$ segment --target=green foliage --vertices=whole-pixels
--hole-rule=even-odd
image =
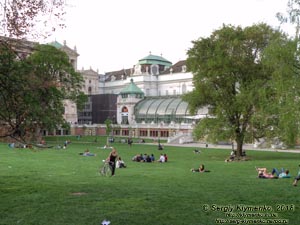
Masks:
[[[209,107],[212,118],[201,121],[197,126],[195,134],[197,138],[201,138],[205,137],[211,140],[236,140],[238,152],[241,153],[244,141],[254,135],[256,130],[251,125],[251,119],[257,109],[261,103],[260,99],[261,91],[266,89],[268,82],[271,78],[273,68],[265,66],[262,62],[262,57],[265,49],[270,42],[282,36],[280,32],[274,30],[265,24],[259,24],[244,28],[224,25],[221,29],[214,31],[210,37],[193,41],[194,46],[188,51],[188,57],[187,62],[188,68],[194,75],[194,83],[195,87],[194,91],[185,95],[184,98],[189,104],[193,113],[198,107]]]
[[[81,86],[83,79],[80,74],[75,71],[68,58],[65,53],[49,45],[37,45],[34,52],[27,57],[22,57],[17,60],[18,54],[14,52],[11,46],[1,41],[0,60],[0,85],[1,89],[0,98],[0,119],[2,123],[6,124],[7,132],[2,136],[9,136],[22,139],[30,133],[38,132],[38,130],[43,129],[53,130],[61,126],[67,127],[68,123],[63,119],[64,109],[63,100],[70,100],[78,103],[78,99],[82,100],[84,95],[81,91]]]
[[[111,119],[107,119],[103,122],[105,122],[106,128],[106,135],[110,135],[112,130],[112,120]]]
[[[216,211],[203,212],[203,205],[232,205],[243,204],[247,206],[270,206],[275,210],[269,213],[278,213],[278,217],[273,219],[289,219],[289,224],[297,224],[300,219],[299,208],[299,199],[294,197],[299,195],[299,187],[292,187],[293,178],[270,180],[257,178],[255,167],[267,167],[270,171],[273,167],[282,168],[288,168],[293,176],[297,174],[299,161],[297,154],[290,153],[247,151],[250,161],[243,162],[225,163],[224,159],[230,154],[230,149],[203,149],[200,154],[193,154],[194,148],[186,148],[170,146],[165,146],[163,153],[168,154],[170,162],[166,163],[138,163],[130,161],[133,155],[143,153],[154,153],[157,159],[161,152],[157,150],[157,145],[133,144],[131,148],[126,144],[117,143],[113,145],[127,165],[127,169],[117,169],[115,177],[103,177],[99,175],[98,170],[109,151],[98,147],[104,145],[104,139],[99,143],[94,143],[92,137],[88,143],[83,136],[82,143],[70,143],[66,150],[51,149],[37,150],[32,151],[28,149],[9,149],[6,144],[0,144],[0,178],[0,196],[1,200],[0,209],[0,225],[21,225],[36,224],[59,225],[99,225],[105,219],[111,221],[111,224],[150,225],[190,225],[215,224],[216,218],[226,218],[224,212]],[[196,167],[202,162],[210,172],[201,174],[189,172],[191,168]],[[277,205],[283,204],[295,205],[295,211],[278,211]],[[87,148],[97,157],[83,157],[78,154]],[[249,211],[246,213],[258,213]]]
[[[271,95],[272,101],[268,101],[267,105],[260,107],[265,115],[277,115],[273,117],[274,126],[273,124],[272,129],[273,136],[277,137],[287,145],[290,146],[294,146],[300,134],[299,125],[300,106],[299,102],[300,90],[300,73],[299,52],[297,49],[297,41],[290,39],[278,39],[270,44],[264,54],[263,62],[266,66],[274,68],[274,72],[272,74],[272,80],[269,81],[269,91],[268,95]],[[261,97],[266,99],[266,95]]]

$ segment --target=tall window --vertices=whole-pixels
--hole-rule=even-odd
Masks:
[[[183,94],[186,93],[186,86],[185,82],[182,86],[182,92]]]

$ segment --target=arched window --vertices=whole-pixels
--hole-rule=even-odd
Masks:
[[[151,75],[158,75],[159,73],[159,66],[157,65],[151,65],[150,71],[151,69]]]

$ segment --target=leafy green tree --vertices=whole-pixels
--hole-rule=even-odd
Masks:
[[[264,114],[265,121],[272,119],[273,124],[271,132],[267,132],[273,137],[276,137],[286,145],[290,147],[295,146],[299,137],[300,131],[299,127],[300,121],[300,98],[299,100],[300,92],[300,61],[299,63],[300,55],[299,47],[300,9],[300,0],[288,0],[287,15],[280,13],[276,14],[282,24],[288,23],[291,25],[295,26],[295,35],[290,37],[289,39],[285,38],[280,38],[270,44],[264,53],[263,62],[265,65],[274,69],[272,76],[272,80],[270,81],[269,90],[272,90],[272,97],[273,101],[270,102],[259,112]],[[260,96],[263,98],[267,96]],[[257,115],[262,118],[258,113]]]
[[[260,130],[253,127],[255,125],[251,119],[262,103],[260,96],[264,93],[268,86],[272,71],[272,67],[265,66],[262,62],[263,52],[270,42],[277,39],[283,35],[280,32],[276,31],[266,24],[258,24],[246,28],[236,27],[229,25],[213,32],[211,36],[207,38],[201,38],[193,42],[193,46],[188,52],[187,67],[194,75],[193,81],[195,89],[183,97],[189,104],[191,112],[195,112],[200,107],[209,107],[210,117],[205,118],[198,123],[194,131],[195,138],[206,138],[212,142],[228,140],[234,140],[237,144],[237,152],[238,156],[242,154],[243,145],[245,141],[251,141]],[[270,93],[268,101],[273,99]]]
[[[8,45],[3,42],[0,46],[0,86],[1,90],[0,97],[0,122],[4,125],[5,129],[1,136],[4,137],[8,136],[25,141],[26,136],[37,132],[41,129],[52,130],[62,127],[68,127],[68,123],[63,119],[64,109],[63,101],[67,99],[74,101],[80,107],[86,99],[85,95],[81,91],[81,87],[83,80],[82,76],[75,71],[66,54],[52,46],[46,45],[36,45],[33,53],[26,57],[16,59],[18,54]]]
[[[111,134],[112,130],[112,120],[110,119],[106,119],[104,122],[106,126],[106,130],[107,140],[107,145],[109,145],[109,135]]]

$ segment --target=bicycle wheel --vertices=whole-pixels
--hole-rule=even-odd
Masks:
[[[102,176],[111,176],[111,168],[109,164],[107,163],[105,163],[101,169],[100,172]]]

